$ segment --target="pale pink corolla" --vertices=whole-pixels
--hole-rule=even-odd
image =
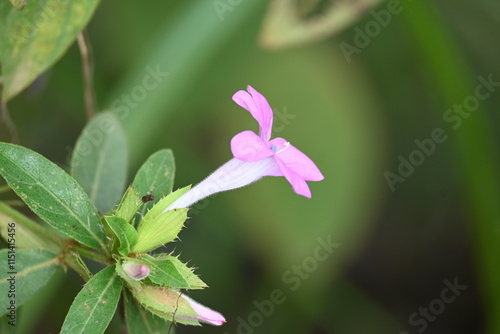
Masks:
[[[192,318],[205,323],[211,324],[216,326],[220,326],[226,322],[225,318],[219,313],[203,305],[184,295],[182,296],[188,303],[191,307],[199,316]],[[190,318],[192,317],[185,316],[185,318]],[[182,315],[178,317],[183,317]]]
[[[259,136],[251,131],[244,131],[234,136],[231,141],[231,148],[234,158],[220,167],[208,177],[182,196],[163,211],[179,208],[186,208],[204,198],[216,193],[242,187],[252,183],[266,176],[284,176],[292,186],[296,193],[311,198],[311,193],[306,181],[321,181],[324,177],[312,160],[284,139],[279,137],[271,139],[273,112],[265,97],[248,85],[248,92],[241,90],[233,95],[233,100],[239,105],[250,112],[259,124]]]
[[[259,124],[259,136],[251,131],[244,131],[234,136],[231,141],[231,149],[234,157],[240,160],[248,162],[259,161],[269,157],[274,158],[271,160],[267,160],[269,164],[276,164],[278,168],[275,173],[270,173],[266,176],[284,176],[292,186],[296,193],[311,198],[311,193],[306,181],[319,181],[324,179],[322,174],[312,160],[284,139],[279,137],[271,140],[271,136],[273,119],[273,112],[265,97],[248,85],[248,92],[241,90],[233,95],[233,100],[239,105],[249,111]]]

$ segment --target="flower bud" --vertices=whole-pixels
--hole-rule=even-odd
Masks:
[[[124,260],[122,263],[122,268],[125,273],[132,279],[136,281],[142,280],[143,279],[147,277],[150,273],[150,269],[147,265],[140,263],[128,260]]]

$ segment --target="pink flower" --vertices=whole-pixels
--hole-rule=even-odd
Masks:
[[[249,111],[259,124],[260,130],[260,136],[251,131],[244,131],[234,136],[231,141],[231,148],[234,158],[220,167],[213,173],[182,196],[163,211],[179,208],[186,208],[204,198],[216,193],[242,187],[252,183],[265,176],[284,176],[292,186],[296,193],[311,198],[311,193],[306,181],[319,181],[325,178],[313,162],[304,154],[284,139],[279,137],[271,140],[273,116],[272,110],[265,98],[250,86],[248,86],[249,93],[241,90],[233,95],[233,100],[239,105]]]
[[[219,313],[201,304],[186,296],[187,295],[182,295],[182,298],[184,298],[195,312],[199,315],[193,319],[199,320],[197,321],[208,323],[217,326],[219,326],[226,322],[225,318]]]
[[[306,181],[319,181],[324,179],[322,174],[312,160],[284,139],[279,137],[270,140],[271,136],[273,119],[273,112],[265,97],[248,85],[248,92],[241,90],[233,95],[233,100],[239,105],[249,111],[259,124],[259,136],[251,131],[244,131],[234,136],[231,141],[231,149],[234,157],[240,160],[248,162],[253,162],[262,160],[268,157],[274,157],[268,164],[276,164],[279,170],[274,173],[270,173],[266,176],[284,176],[292,186],[296,193],[311,198],[311,193]]]

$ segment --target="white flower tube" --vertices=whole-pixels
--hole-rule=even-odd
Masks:
[[[220,167],[204,180],[198,184],[166,208],[163,212],[174,209],[183,208],[187,208],[199,201],[213,194],[246,186],[256,181],[265,176],[282,176],[278,165],[273,157],[269,157],[258,161],[247,162],[234,158],[229,161]]]

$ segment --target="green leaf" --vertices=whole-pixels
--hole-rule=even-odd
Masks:
[[[120,245],[118,251],[121,255],[126,256],[131,252],[131,248],[137,241],[138,236],[136,231],[133,226],[129,224],[123,219],[119,217],[105,217],[106,222],[111,229],[114,233],[119,241]]]
[[[115,271],[114,265],[104,269],[92,277],[78,294],[72,304],[61,329],[61,334],[65,334],[90,333],[95,334],[104,333],[116,310],[123,284],[122,280]]]
[[[57,166],[37,153],[20,146],[0,142],[0,173],[11,187],[30,208],[36,214],[54,228],[66,234],[81,243],[95,249],[100,249],[106,251],[106,236],[97,212],[90,202],[84,191],[74,179]]]
[[[26,0],[10,0],[11,4],[18,10],[22,10],[26,5]]]
[[[172,151],[168,149],[163,149],[152,154],[139,169],[133,181],[133,185],[140,197],[150,194],[154,196],[154,200],[147,202],[143,205],[141,210],[142,216],[158,202],[163,197],[171,193],[173,186],[175,171],[175,163]],[[140,216],[138,214],[136,224],[138,224]]]
[[[75,40],[78,33],[85,28],[100,0],[73,0],[71,1],[29,1],[24,9],[20,11],[13,8],[5,1],[0,1],[0,42],[0,53],[3,70],[4,84],[3,95],[6,101],[12,98],[34,81],[37,77],[49,68],[61,57]]]
[[[143,203],[142,202],[134,188],[130,186],[125,193],[114,215],[123,219],[128,223],[132,223],[131,221],[134,216],[137,212]]]
[[[128,334],[151,334],[166,333],[173,334],[173,329],[170,328],[171,322],[156,316],[147,310],[138,303],[129,291],[126,289],[123,291],[125,308],[125,320]]]
[[[25,216],[10,207],[8,211],[16,212],[15,216],[0,212],[0,233],[4,240],[8,241],[12,236],[9,235],[14,228],[15,234],[16,249],[43,249],[52,251],[56,253],[59,251],[59,247],[45,238],[35,231],[28,228],[22,224],[20,224],[18,219],[29,220],[29,218]],[[7,205],[0,202],[0,207]],[[30,221],[34,225],[38,224],[36,222],[32,221]]]
[[[154,257],[147,255],[140,257],[149,263],[151,271],[148,277],[152,282],[159,285],[182,289],[199,289],[207,287],[207,285],[193,273],[191,269],[189,268],[176,257],[162,254]]]
[[[8,313],[10,305],[15,305],[16,309],[23,304],[50,279],[57,269],[59,262],[56,254],[45,250],[33,249],[18,249],[14,251],[10,249],[2,249],[0,252],[0,278],[0,296],[2,296],[2,304],[0,310],[0,317]]]
[[[126,180],[128,157],[126,139],[123,130],[119,121],[115,115],[109,112],[104,112],[95,117],[85,128],[76,143],[71,162],[71,174],[79,183],[87,193],[91,201],[101,213],[105,213],[112,209],[120,200],[126,185]]]
[[[159,201],[163,197],[167,195],[172,191],[175,173],[175,164],[172,151],[168,149],[163,149],[152,154],[140,168],[137,173],[132,184],[140,196],[150,194],[154,195],[155,200],[147,203],[153,204]]]

